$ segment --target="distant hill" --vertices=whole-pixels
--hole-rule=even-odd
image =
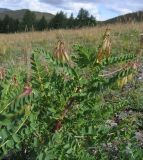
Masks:
[[[11,11],[11,10],[3,8],[0,8],[0,13],[5,13],[3,12]]]
[[[123,15],[117,17],[104,21],[104,23],[115,23],[119,22],[123,23],[130,22],[143,22],[143,11],[137,11],[139,12],[135,12]]]
[[[104,24],[115,23],[119,22],[123,23],[135,21],[133,22],[139,22],[143,21],[143,11],[137,11],[139,12],[135,12],[127,14],[112,18],[113,19],[109,19],[105,21],[99,21],[98,24]],[[12,10],[4,8],[0,8],[0,19],[3,19],[5,15],[8,15],[14,19],[17,19],[22,20],[23,16],[27,10],[27,9],[16,10]],[[31,11],[35,13],[36,17],[37,21],[38,20],[44,15],[47,21],[50,21],[54,16],[53,14],[49,13],[35,11]]]
[[[15,10],[11,10],[3,8],[0,8],[0,19],[3,19],[5,15],[8,15],[14,19],[17,19],[22,20],[23,16],[27,10],[28,9]],[[35,13],[36,17],[37,21],[38,20],[44,15],[47,21],[51,20],[54,16],[53,14],[49,13],[33,11],[31,11]]]

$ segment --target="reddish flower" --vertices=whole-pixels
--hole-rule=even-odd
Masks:
[[[19,97],[30,95],[32,93],[32,89],[27,83],[24,87],[23,91],[21,95]]]
[[[54,132],[60,130],[62,126],[62,125],[61,121],[57,121],[55,127],[54,128]]]
[[[23,93],[25,95],[30,95],[32,92],[32,88],[28,85],[27,84],[24,88]]]

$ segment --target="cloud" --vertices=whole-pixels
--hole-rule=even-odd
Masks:
[[[54,14],[59,11],[62,10],[68,14],[66,15],[70,15],[73,12],[75,16],[77,14],[79,9],[82,8],[84,8],[90,11],[90,13],[94,15],[98,20],[102,20],[114,17],[115,16],[132,12],[140,10],[143,10],[143,0],[123,0],[125,1],[117,0],[0,0],[0,8],[19,9],[25,8],[36,11],[40,11],[49,12]]]
[[[141,10],[143,9],[143,3],[142,3],[143,1],[141,0],[125,0],[124,2],[122,1],[118,1],[108,0],[109,3],[106,2],[105,5],[107,8],[108,9],[118,13],[119,14],[125,14],[127,13],[136,11]]]
[[[15,10],[22,9],[29,9],[33,11],[49,12],[55,14],[58,10],[58,8],[57,7],[50,4],[42,3],[38,0],[0,0],[0,8],[7,8]]]

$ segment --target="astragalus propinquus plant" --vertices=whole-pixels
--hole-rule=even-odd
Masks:
[[[143,155],[143,151],[142,146],[135,137],[135,131],[139,129],[135,124],[137,117],[131,113],[128,115],[120,116],[120,113],[126,114],[133,102],[129,95],[133,92],[131,87],[129,92],[122,92],[127,87],[132,86],[136,75],[138,71],[138,53],[130,51],[121,55],[112,55],[110,29],[107,29],[103,37],[102,43],[97,49],[77,44],[73,46],[73,52],[69,56],[66,51],[66,47],[63,42],[59,40],[54,55],[39,47],[33,51],[31,57],[31,74],[28,78],[25,72],[15,72],[12,68],[8,69],[0,69],[0,158],[31,160],[72,160],[117,159],[141,159]]]

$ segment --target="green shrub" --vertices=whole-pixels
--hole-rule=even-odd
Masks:
[[[100,63],[97,60],[97,55],[88,48],[78,45],[74,45],[74,53],[72,57],[72,63],[64,63],[55,58],[49,53],[41,49],[34,50],[31,57],[31,65],[32,73],[30,82],[26,82],[26,76],[20,73],[14,73],[14,71],[8,71],[6,76],[0,83],[0,154],[1,158],[6,156],[15,157],[14,159],[30,159],[49,160],[62,159],[73,160],[108,159],[112,159],[116,157],[126,159],[127,155],[132,157],[131,146],[127,145],[130,150],[127,154],[122,152],[126,150],[125,144],[128,143],[124,137],[131,138],[135,129],[133,126],[133,130],[123,130],[128,127],[123,124],[116,126],[116,124],[108,124],[108,120],[115,116],[115,114],[124,109],[128,104],[128,100],[124,97],[119,96],[119,93],[115,95],[113,94],[117,92],[117,81],[129,76],[135,72],[135,70],[132,64],[136,59],[136,54],[130,54],[113,57],[112,56],[104,58]],[[119,70],[108,75],[104,75],[104,71],[118,64],[116,63],[123,64],[123,61],[126,65]],[[112,140],[119,143],[113,146],[109,144]],[[120,130],[123,136],[119,137],[118,135]],[[46,61],[46,67],[44,62]]]

